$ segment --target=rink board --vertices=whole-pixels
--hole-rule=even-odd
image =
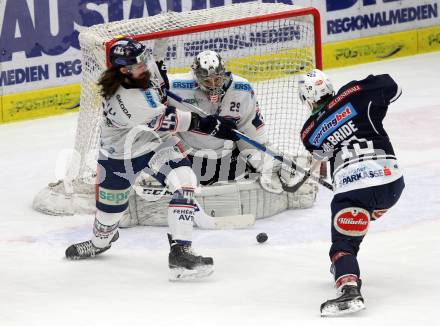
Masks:
[[[407,31],[340,42],[323,44],[323,69],[335,68],[377,61],[435,51],[440,51],[440,26]],[[19,93],[9,94],[0,97],[0,123],[30,119],[65,113],[78,109],[80,94],[80,84],[72,84],[64,86]],[[267,61],[267,70],[270,70],[270,66],[274,61],[267,58],[259,58]],[[253,57],[246,59],[239,59],[250,61],[257,60]],[[170,71],[175,74],[178,71]],[[242,72],[245,78],[246,72]],[[281,60],[282,58],[274,58]]]
[[[323,44],[323,65],[325,69],[342,67],[378,61],[440,50],[440,26],[434,27],[388,34],[339,42]]]
[[[71,112],[78,109],[80,96],[80,85],[78,84],[69,85],[20,93],[8,94],[1,97],[1,122],[9,122],[43,117]]]

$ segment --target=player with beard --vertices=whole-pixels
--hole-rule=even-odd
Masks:
[[[192,235],[194,211],[194,189],[197,185],[197,179],[191,168],[191,164],[183,154],[178,139],[173,133],[195,130],[223,139],[237,140],[234,132],[235,124],[217,116],[201,117],[194,113],[181,111],[168,105],[162,91],[167,83],[166,73],[161,69],[163,62],[155,62],[153,58],[147,54],[145,46],[141,43],[129,38],[122,38],[113,43],[109,52],[109,61],[112,66],[102,74],[99,82],[102,98],[102,115],[96,189],[96,212],[91,240],[71,245],[66,251],[66,257],[70,259],[82,259],[96,256],[108,250],[119,237],[118,228],[119,222],[128,205],[128,199],[131,188],[139,174],[144,171],[156,178],[163,186],[167,186],[173,194],[168,207],[168,223],[171,231],[168,237],[170,243],[169,266],[171,273],[170,280],[191,279],[207,276],[212,273],[213,259],[196,255],[192,250]],[[162,86],[154,81],[163,79]]]

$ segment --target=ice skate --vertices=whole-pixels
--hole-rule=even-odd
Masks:
[[[365,309],[364,300],[360,292],[360,284],[356,285],[344,285],[341,290],[341,294],[338,298],[327,301],[321,305],[321,317],[328,317],[337,316],[341,315],[354,313],[361,310]]]
[[[171,235],[167,235],[171,246],[169,256],[170,281],[189,280],[198,279],[206,277],[213,273],[213,261],[212,257],[205,257],[196,255],[192,250],[191,245],[180,245],[171,239]]]
[[[71,245],[67,248],[65,252],[66,258],[74,260],[90,258],[100,254],[110,249],[112,243],[118,240],[119,236],[119,232],[116,232],[113,237],[109,245],[103,248],[96,247],[92,242],[92,240],[90,240]]]

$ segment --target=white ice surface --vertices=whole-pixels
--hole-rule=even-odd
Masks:
[[[353,79],[361,79],[371,73],[390,73],[403,88],[403,96],[390,107],[385,125],[404,170],[406,188],[399,203],[380,220],[373,224],[363,243],[359,257],[364,284],[363,291],[367,309],[359,314],[339,319],[324,319],[319,317],[319,306],[324,300],[334,296],[328,261],[331,192],[321,188],[316,205],[311,209],[290,211],[259,221],[252,229],[228,231],[194,231],[194,245],[198,252],[215,257],[215,274],[204,281],[181,284],[168,282],[166,228],[142,227],[122,230],[120,239],[109,252],[92,260],[73,262],[63,259],[65,248],[73,242],[88,239],[91,231],[92,216],[52,217],[34,212],[31,207],[33,197],[46,183],[55,179],[56,162],[60,152],[72,147],[77,115],[73,114],[0,126],[0,325],[82,325],[166,325],[170,326],[221,325],[302,325],[405,325],[440,325],[437,310],[440,302],[440,52],[329,71],[337,87]],[[255,242],[255,235],[263,231],[269,234],[269,241],[261,246]]]

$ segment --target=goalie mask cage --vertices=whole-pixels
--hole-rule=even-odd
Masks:
[[[73,195],[90,194],[94,192],[94,180],[99,142],[99,126],[102,115],[101,109],[102,105],[97,82],[101,74],[107,67],[107,52],[111,44],[120,36],[129,36],[145,44],[152,52],[155,39],[167,38],[168,48],[164,54],[169,74],[188,71],[196,55],[203,50],[213,50],[219,53],[225,61],[226,69],[251,81],[265,121],[268,141],[280,151],[293,158],[310,158],[300,141],[300,129],[309,115],[309,110],[299,101],[297,83],[298,75],[316,67],[321,68],[321,46],[319,12],[314,8],[307,8],[277,3],[244,3],[188,12],[169,12],[149,17],[107,23],[93,26],[81,32],[79,37],[82,54],[82,69],[81,100],[73,155],[64,180],[49,186],[52,198],[55,193],[63,195],[68,201]],[[43,195],[39,193],[34,201],[34,208],[49,214],[65,214],[58,209],[52,212],[44,207]],[[66,209],[67,214],[82,211],[71,207]],[[308,159],[299,163],[307,167]]]

